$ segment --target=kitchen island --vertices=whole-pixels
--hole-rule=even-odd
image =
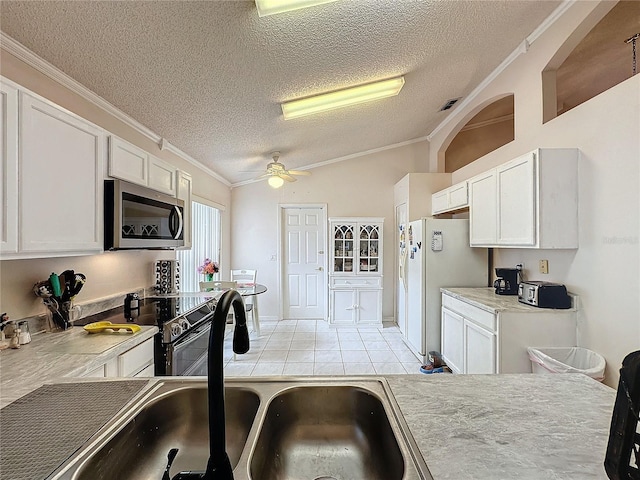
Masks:
[[[548,375],[519,374],[507,375],[413,375],[357,378],[380,378],[387,383],[412,436],[434,479],[478,480],[514,479],[606,479],[603,464],[615,394],[614,390],[580,374]],[[142,382],[143,393],[163,378],[148,379],[128,379],[125,383]],[[60,383],[54,386],[68,389],[69,397],[89,379],[82,383]],[[313,381],[321,382],[330,380],[317,377]],[[103,379],[98,384],[118,380]],[[60,457],[58,465],[66,460]],[[3,459],[0,455],[0,470]]]

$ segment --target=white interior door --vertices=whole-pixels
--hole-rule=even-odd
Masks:
[[[283,209],[283,254],[283,318],[298,319],[326,319],[326,301],[327,283],[325,279],[325,231],[324,210],[320,208],[303,208],[289,207]]]

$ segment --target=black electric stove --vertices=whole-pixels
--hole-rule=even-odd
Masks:
[[[81,326],[100,321],[109,321],[115,324],[131,323],[157,326],[159,330],[155,337],[155,375],[177,375],[202,374],[202,369],[197,373],[187,373],[195,369],[188,360],[197,354],[199,358],[198,367],[203,363],[202,357],[206,352],[208,333],[219,294],[184,294],[168,296],[152,296],[139,301],[139,309],[133,309],[127,318],[124,313],[124,306],[119,307],[74,321],[74,326]]]

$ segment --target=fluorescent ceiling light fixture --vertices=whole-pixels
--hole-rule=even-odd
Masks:
[[[261,17],[285,12],[305,8],[336,1],[337,0],[255,0],[259,16]]]
[[[284,183],[284,180],[278,176],[272,176],[267,179],[268,183],[272,188],[276,189],[282,187]]]
[[[290,119],[321,112],[392,96],[398,95],[404,84],[404,76],[349,88],[292,101],[281,103],[283,114],[285,119]]]

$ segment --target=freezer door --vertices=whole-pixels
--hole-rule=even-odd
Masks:
[[[423,240],[423,220],[415,221],[409,223],[408,237],[408,257],[405,265],[407,284],[407,328],[406,339],[408,344],[417,356],[422,357],[426,354],[424,313],[424,282],[423,251],[425,247]]]

